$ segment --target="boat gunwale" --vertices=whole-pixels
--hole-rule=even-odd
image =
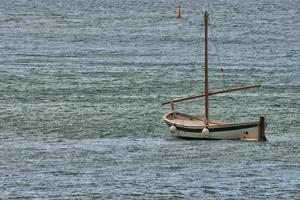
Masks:
[[[173,121],[167,118],[170,114],[174,114],[174,113],[185,117],[189,117],[189,118],[201,120],[199,117],[183,113],[175,111],[172,111],[167,113],[163,116],[164,121],[170,126],[174,125],[175,126],[181,129],[187,129],[193,131],[200,131],[204,128],[209,128],[207,129],[213,130],[220,131],[225,128],[231,130],[231,128],[235,129],[236,128],[241,127],[241,130],[243,126],[244,127],[246,128],[259,126],[259,122],[255,121],[250,122],[232,123],[227,123],[214,125],[210,125],[206,126],[207,125],[200,126],[196,126],[182,125],[177,123],[171,122]],[[214,121],[212,120],[211,120],[212,122]]]

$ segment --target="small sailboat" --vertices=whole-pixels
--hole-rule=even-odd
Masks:
[[[224,90],[217,91],[213,92],[209,91],[208,78],[208,13],[206,10],[204,14],[205,30],[205,81],[204,94],[201,94],[173,100],[163,101],[161,105],[170,104],[171,106],[171,111],[167,112],[163,117],[164,122],[169,126],[169,129],[172,135],[177,137],[189,139],[221,139],[234,140],[257,141],[266,141],[265,132],[265,121],[263,116],[257,121],[241,123],[225,123],[220,121],[214,120],[209,118],[209,96],[230,92],[247,89],[253,88],[260,87],[260,85],[250,85],[242,86]],[[205,102],[205,107],[204,116],[196,116],[175,111],[175,104],[185,101],[193,99],[199,98],[204,96]]]

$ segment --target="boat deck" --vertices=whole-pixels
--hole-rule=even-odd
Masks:
[[[204,117],[200,117],[190,116],[185,114],[179,113],[170,113],[167,117],[171,122],[175,124],[179,124],[187,126],[205,126],[204,119]],[[213,126],[224,125],[224,123],[219,121],[213,120],[209,120],[209,126]]]

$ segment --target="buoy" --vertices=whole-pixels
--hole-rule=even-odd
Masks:
[[[181,7],[179,5],[176,9],[176,18],[181,18]]]
[[[175,133],[177,129],[176,128],[176,127],[172,125],[169,129],[171,133]]]
[[[202,129],[202,133],[205,137],[206,136],[209,134],[209,131],[206,127]]]

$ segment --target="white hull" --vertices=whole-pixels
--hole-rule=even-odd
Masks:
[[[170,128],[171,135],[182,138],[191,139],[200,139],[233,140],[242,140],[255,141],[262,140],[260,133],[260,127],[259,122],[238,123],[234,124],[225,124],[221,122],[214,121],[210,121],[209,125],[205,126],[203,119],[204,118],[192,116],[186,114],[175,112],[170,112],[165,114],[163,118],[165,122]],[[207,127],[208,131],[202,131]]]
[[[225,140],[241,140],[251,138],[258,140],[258,127],[253,127],[255,128],[250,128],[235,130],[225,131],[213,132],[209,132],[205,134],[201,132],[192,132],[177,130],[173,134],[171,131],[171,135],[178,137],[189,139],[206,139]]]

